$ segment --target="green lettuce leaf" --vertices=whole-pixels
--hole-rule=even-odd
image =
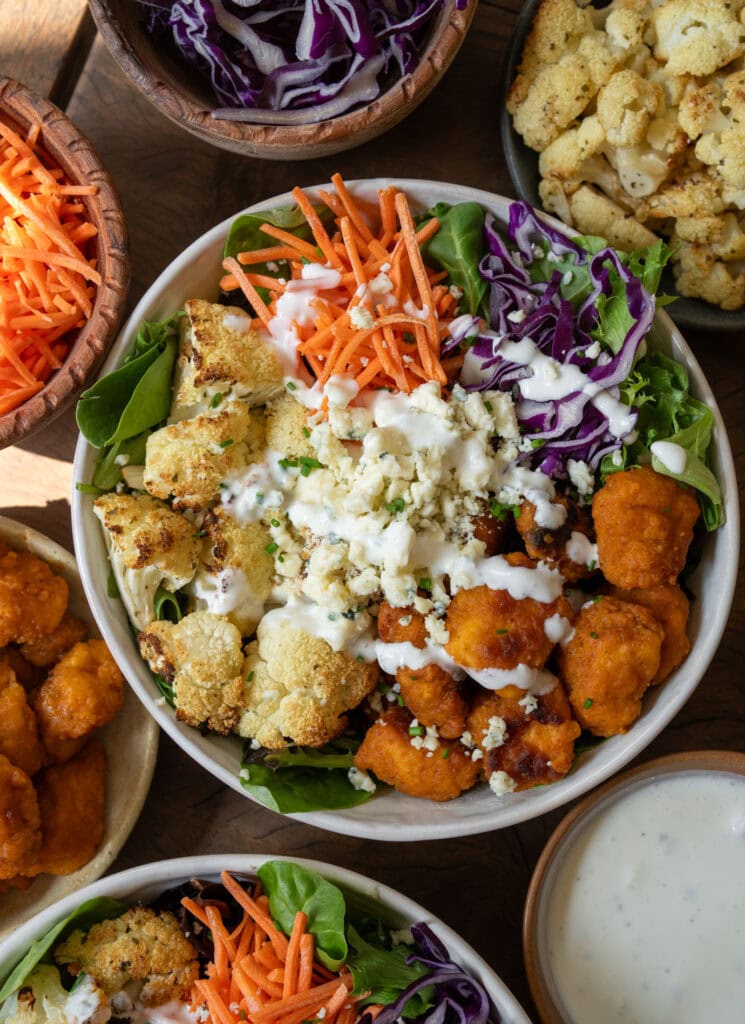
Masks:
[[[463,292],[462,304],[469,313],[487,312],[484,306],[488,283],[479,274],[479,265],[487,250],[484,234],[485,211],[478,203],[466,202],[452,206],[441,202],[416,219],[419,226],[435,216],[440,222],[440,227],[433,237],[422,247],[423,259],[430,266],[448,271],[450,284],[461,288]]]
[[[355,996],[370,993],[359,1002],[361,1006],[393,1003],[410,984],[426,974],[429,969],[420,963],[406,964],[411,949],[403,945],[394,945],[390,950],[381,945],[375,945],[363,938],[353,926],[349,925],[347,935],[350,950],[347,959],[347,964],[352,972]],[[427,988],[413,996],[404,1007],[403,1016],[407,1018],[416,1018],[432,1005],[433,989]]]

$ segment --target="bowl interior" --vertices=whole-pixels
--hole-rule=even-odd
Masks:
[[[61,369],[55,372],[42,390],[18,408],[0,417],[0,446],[16,442],[59,414],[101,362],[123,314],[129,278],[126,229],[117,194],[91,145],[61,110],[16,82],[0,76],[0,118],[23,137],[33,123],[41,126],[38,148],[63,170],[68,183],[76,185],[96,185],[97,195],[81,197],[88,218],[97,229],[97,236],[89,242],[89,251],[94,257],[103,282],[96,289],[91,318],[73,335],[70,351]]]
[[[224,869],[237,873],[253,874],[264,862],[278,858],[251,854],[227,854],[184,858],[146,864],[105,878],[68,897],[24,925],[12,936],[0,943],[0,981],[6,977],[21,958],[32,942],[87,899],[103,896],[123,900],[152,899],[165,889],[196,877],[217,880]],[[353,897],[357,895],[376,903],[384,920],[392,926],[405,927],[418,922],[426,922],[445,944],[455,960],[484,984],[501,1016],[502,1024],[531,1024],[529,1019],[507,987],[483,959],[451,929],[423,907],[395,890],[349,870],[313,860],[287,857],[281,859],[300,864],[323,875]]]
[[[500,129],[503,152],[512,183],[518,196],[540,209],[542,206],[538,191],[540,179],[539,166],[539,154],[527,146],[515,130],[504,100],[517,73],[524,45],[536,12],[543,0],[527,0],[521,10],[509,42],[503,71],[502,90],[503,101],[500,107]],[[680,296],[667,308],[672,319],[681,327],[722,332],[742,331],[745,327],[745,308],[735,311],[726,311],[697,299]],[[675,279],[672,270],[668,268],[663,275],[660,292],[670,295],[676,295]],[[594,6],[601,7],[605,5],[595,0]]]
[[[106,798],[103,841],[91,861],[72,874],[56,877],[42,874],[27,891],[12,890],[2,896],[2,915],[0,919],[0,938],[10,933],[32,915],[102,875],[111,865],[135,824],[149,789],[155,766],[159,734],[156,722],[148,715],[132,691],[127,687],[123,709],[99,734],[107,754]],[[13,520],[0,516],[0,540],[17,550],[27,550],[48,562],[55,573],[61,575],[68,582],[70,611],[88,624],[90,637],[101,636],[87,603],[73,555],[43,535]]]
[[[391,841],[430,839],[472,834],[505,827],[536,817],[577,797],[625,765],[657,735],[689,697],[704,674],[724,630],[734,590],[738,555],[738,510],[736,481],[728,439],[714,398],[691,351],[669,318],[661,311],[655,325],[656,345],[688,366],[693,394],[711,407],[715,416],[714,470],[724,489],[727,522],[706,544],[701,562],[689,583],[697,598],[692,606],[689,633],[693,648],[685,663],[646,699],[643,715],[626,735],[609,739],[581,755],[568,778],[551,785],[496,799],[487,786],[480,786],[447,803],[438,804],[389,791],[355,808],[335,812],[319,811],[293,815],[306,822],[341,833]],[[162,705],[148,669],[140,656],[121,603],[106,596],[106,550],[98,522],[93,513],[91,497],[75,490],[72,501],[74,538],[83,584],[103,634],[126,677],[162,727],[191,756],[234,790],[246,796],[239,779],[241,740],[206,736],[176,721],[171,709]],[[113,369],[122,359],[141,320],[163,318],[181,306],[189,296],[217,299],[220,255],[232,217],[203,235],[168,267],[145,294],[112,349],[103,372]],[[440,200],[447,202],[474,201],[492,211],[503,226],[508,221],[509,199],[478,190],[442,183],[400,179],[394,183],[405,191],[414,205],[423,209]],[[75,453],[74,480],[90,482],[97,452],[80,438]],[[372,200],[388,180],[378,179],[349,183],[358,196]],[[255,205],[250,210],[265,209],[293,202],[288,193]]]

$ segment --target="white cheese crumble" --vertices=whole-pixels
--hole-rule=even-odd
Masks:
[[[371,793],[376,792],[376,785],[374,781],[366,771],[363,771],[353,766],[348,769],[348,777],[349,781],[356,790]]]
[[[524,708],[526,716],[530,715],[536,711],[538,707],[538,702],[536,696],[531,693],[526,693],[526,695],[517,703]]]
[[[580,495],[592,494],[594,489],[594,475],[587,463],[580,460],[567,459],[567,469],[571,483],[576,487]]]
[[[485,750],[490,750],[499,748],[505,743],[507,736],[507,726],[505,720],[498,716],[493,716],[489,719],[487,729],[483,730],[484,734],[482,745]]]
[[[431,753],[435,751],[439,745],[439,735],[436,725],[427,727],[424,735],[414,735],[410,737],[410,742],[413,747],[418,750],[424,749]],[[411,724],[410,728],[414,728],[418,727],[418,722],[415,718]]]
[[[489,784],[490,788],[495,795],[500,796],[516,791],[517,783],[506,772],[499,770],[493,772],[489,778]]]
[[[349,313],[349,318],[352,324],[357,328],[361,330],[366,330],[374,328],[375,322],[372,314],[368,308],[361,305],[350,308]]]

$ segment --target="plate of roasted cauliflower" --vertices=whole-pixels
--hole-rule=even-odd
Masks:
[[[663,291],[676,296],[669,313],[680,325],[737,331],[745,321],[745,93],[743,4],[706,0],[667,0],[663,3],[626,2],[586,4],[568,0],[534,0],[524,6],[513,36],[505,70],[505,104],[502,110],[502,141],[513,184],[522,197],[541,206],[583,235],[600,235],[622,250],[632,250],[663,238],[672,249],[671,271],[663,277]]]
[[[298,189],[243,212],[200,238],[161,275],[134,312],[97,384],[80,398],[72,525],[84,584],[103,634],[127,678],[158,722],[187,752],[232,788],[275,810],[339,832],[392,840],[433,838],[491,830],[534,817],[579,795],[630,760],[665,726],[703,677],[729,613],[737,562],[737,494],[727,439],[713,396],[687,346],[654,297],[667,255],[659,244],[626,255],[538,216],[527,204],[443,183],[367,181],[347,185],[335,175],[332,189]]]
[[[12,520],[0,516],[0,848],[0,890],[3,908],[2,933],[9,932],[20,922],[101,875],[114,860],[134,824],[149,788],[157,751],[157,727],[130,689],[98,633],[83,594],[73,556],[48,538]]]

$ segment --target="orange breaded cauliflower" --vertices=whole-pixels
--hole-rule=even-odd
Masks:
[[[9,761],[4,755],[0,754],[0,880],[10,879],[23,872],[24,864],[35,856],[41,845],[40,816],[38,800],[34,787],[28,775]]]
[[[38,771],[44,761],[44,752],[39,735],[38,723],[34,712],[28,703],[26,691],[16,680],[15,673],[6,665],[0,663],[0,754],[4,755],[14,764],[31,776]]]
[[[430,729],[423,743],[421,736],[411,733],[410,729],[421,731],[406,709],[395,708],[382,715],[367,731],[355,758],[355,766],[361,771],[372,771],[376,777],[407,795],[441,802],[453,799],[476,784],[480,773],[480,765],[458,741],[438,740]]]
[[[22,645],[20,654],[32,665],[39,668],[47,668],[54,664],[64,653],[77,643],[83,641],[87,632],[87,625],[66,611],[60,624],[53,630],[35,642]]]
[[[144,982],[139,998],[145,1007],[156,1007],[174,1000],[187,1001],[193,982],[198,978],[199,970],[196,950],[182,932],[175,917],[166,911],[159,912],[147,907],[136,907],[128,910],[119,917],[93,925],[87,933],[77,929],[54,950],[55,960],[75,973],[84,972],[92,977],[110,997],[131,982]]]
[[[77,870],[90,861],[100,847],[103,836],[106,761],[103,746],[93,737],[76,756],[62,764],[52,765],[43,769],[35,779],[41,819],[42,844],[34,857],[27,858],[23,865],[23,875],[33,876],[43,873],[65,875]]]
[[[626,732],[641,714],[641,699],[659,670],[664,630],[648,608],[611,597],[604,597],[600,600],[582,607],[574,626],[574,636],[559,650],[558,661],[562,680],[566,686],[574,715],[581,725],[595,735],[606,737]]]
[[[554,530],[536,524],[536,506],[525,500],[520,507],[520,513],[515,520],[517,529],[525,544],[527,554],[531,558],[559,569],[567,582],[574,582],[592,575],[592,570],[586,565],[573,561],[567,551],[567,544],[575,533],[581,534],[591,540],[595,539],[589,509],[558,495],[554,500],[554,504],[559,504],[567,509],[567,518],[562,526]]]
[[[604,576],[610,583],[623,588],[650,587],[665,583],[674,583],[684,566],[694,527],[699,515],[698,503],[692,493],[671,478],[655,472],[649,465],[609,475],[601,489],[593,497],[592,511],[597,540],[599,564]]]
[[[212,731],[227,736],[237,725],[245,704],[243,689],[243,656],[240,631],[224,618],[208,612],[198,611],[186,615],[177,625],[167,621],[153,621],[138,637],[141,654],[154,672],[164,677],[173,687],[177,718],[194,727],[206,726]]]
[[[37,642],[58,627],[68,602],[68,586],[63,578],[54,574],[48,564],[29,552],[18,552],[8,549],[0,555],[0,648],[12,643],[23,644]]]
[[[612,596],[648,608],[664,630],[659,669],[652,680],[652,686],[661,683],[684,661],[690,650],[690,642],[687,635],[687,627],[689,612],[689,601],[678,585],[663,584],[655,587],[625,590],[618,588],[612,588]]]
[[[42,741],[50,761],[64,761],[79,751],[90,732],[108,723],[124,705],[124,679],[103,641],[94,639],[76,645],[62,657],[34,697],[33,705],[38,717]]]
[[[284,617],[275,617],[270,613],[259,622],[256,639],[246,650],[245,679],[245,709],[237,729],[239,734],[271,749],[280,749],[292,743],[317,747],[327,743],[343,730],[347,721],[345,713],[354,708],[375,688],[378,680],[378,665],[357,660],[342,651],[335,651],[325,640],[288,625]]]

